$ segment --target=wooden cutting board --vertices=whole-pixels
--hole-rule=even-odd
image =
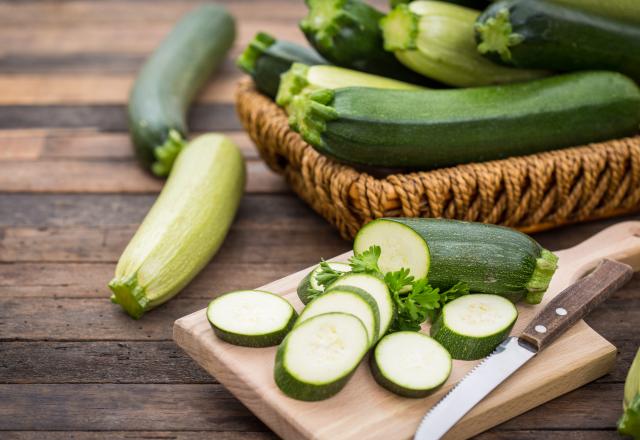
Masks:
[[[214,336],[203,309],[177,320],[174,326],[174,340],[205,369],[223,384],[277,434],[286,439],[406,439],[412,437],[422,416],[459,380],[476,365],[479,361],[455,361],[452,375],[443,388],[427,398],[413,399],[399,397],[378,386],[371,376],[367,362],[363,362],[345,388],[337,396],[321,402],[300,402],[287,397],[279,391],[272,377],[276,347],[257,349],[234,346],[221,341]],[[506,381],[456,425],[446,438],[467,438],[505,421],[534,407],[583,385],[607,373],[615,361],[616,349],[584,322],[580,322]],[[548,301],[564,288],[593,268],[604,257],[618,259],[640,270],[640,222],[625,222],[608,228],[573,248],[559,251],[559,268],[544,299]],[[285,296],[299,311],[302,306],[296,295],[296,285],[310,269],[305,269],[259,288]],[[513,332],[518,334],[542,307],[538,306],[518,305],[520,315]],[[335,261],[346,261],[351,253],[336,256]]]

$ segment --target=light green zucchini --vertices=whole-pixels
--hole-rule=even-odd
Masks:
[[[639,349],[628,372],[625,384],[623,406],[624,413],[618,423],[618,432],[623,435],[631,436],[636,440],[640,440],[640,349]]]

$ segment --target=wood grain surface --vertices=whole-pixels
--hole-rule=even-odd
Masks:
[[[217,439],[227,440],[272,439],[276,436],[170,340],[173,320],[204,307],[210,299],[224,291],[261,285],[351,248],[324,221],[290,193],[281,178],[270,172],[259,160],[247,136],[242,133],[232,104],[233,84],[240,76],[232,60],[256,31],[263,30],[297,42],[305,41],[295,24],[305,11],[301,0],[230,0],[225,2],[239,19],[239,37],[229,59],[200,97],[189,119],[195,132],[223,131],[238,142],[249,164],[249,189],[231,232],[219,255],[178,298],[136,322],[129,319],[108,301],[107,284],[117,259],[162,185],[138,170],[133,160],[127,135],[124,106],[128,87],[142,62],[180,15],[199,2],[187,0],[0,0],[0,438],[5,439]],[[637,324],[640,320],[640,276],[636,278],[590,315],[586,322],[618,348],[618,358],[611,373],[588,385],[530,411],[479,436],[486,440],[576,440],[615,439],[614,426],[620,412],[624,376],[638,345]],[[617,220],[609,220],[559,229],[535,237],[552,250],[570,247]]]

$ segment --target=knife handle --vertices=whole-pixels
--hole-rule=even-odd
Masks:
[[[633,277],[633,270],[629,265],[611,260],[605,259],[590,274],[574,283],[554,297],[523,331],[519,339],[540,351],[606,299],[612,293],[628,282]]]

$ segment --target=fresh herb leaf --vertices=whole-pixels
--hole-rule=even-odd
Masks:
[[[395,272],[389,272],[384,276],[384,280],[388,287],[392,293],[398,293],[404,290],[405,287],[411,285],[415,277],[409,275],[410,271],[406,268],[403,268]]]
[[[444,292],[440,294],[440,303],[442,307],[447,303],[464,295],[469,295],[470,289],[467,283],[463,282],[459,282]]]
[[[316,289],[310,288],[307,290],[307,294],[308,302],[309,302],[313,300],[319,296],[320,296],[325,292]]]
[[[360,273],[381,273],[381,272],[378,266],[378,261],[381,254],[381,247],[374,245],[370,247],[370,248],[363,252],[350,258],[349,263],[353,272]]]
[[[320,286],[327,287],[343,275],[346,273],[344,272],[338,271],[332,268],[327,262],[323,260],[320,264],[321,269],[316,276],[316,280]]]

